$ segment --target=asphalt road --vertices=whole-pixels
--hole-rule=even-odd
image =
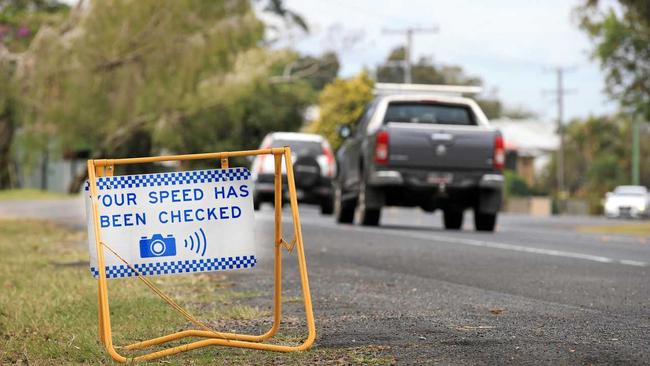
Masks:
[[[467,213],[465,230],[458,232],[443,231],[440,215],[429,215],[418,210],[386,209],[379,229],[335,224],[332,217],[323,216],[308,206],[300,207],[318,335],[316,347],[380,346],[381,352],[396,359],[398,364],[650,364],[650,238],[578,233],[574,228],[611,222],[597,218],[563,217],[546,218],[501,215],[496,233],[475,233],[471,227],[471,215]],[[257,240],[261,251],[259,264],[255,269],[231,275],[242,289],[262,289],[270,293],[273,213],[267,205],[257,216]],[[56,219],[68,225],[84,227],[82,204],[75,200],[38,203],[0,203],[0,216],[31,216]],[[300,293],[294,255],[285,255],[285,295],[294,299]],[[290,326],[301,326],[300,302],[291,300],[284,308]],[[289,211],[285,210],[284,229],[290,240]],[[270,306],[268,300],[259,306]]]

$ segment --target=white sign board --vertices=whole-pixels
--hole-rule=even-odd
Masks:
[[[256,263],[254,229],[253,190],[250,171],[245,168],[220,169],[105,177],[96,178],[101,239],[144,276],[202,272],[253,267]],[[90,269],[94,277],[98,277],[97,258],[94,227],[89,186],[87,181],[85,191],[90,257]],[[136,276],[135,272],[105,247],[104,254],[107,278],[120,278]]]

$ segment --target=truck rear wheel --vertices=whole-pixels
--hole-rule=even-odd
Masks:
[[[457,230],[461,229],[463,223],[464,215],[463,211],[447,209],[443,211],[443,220],[445,229],[450,230]]]
[[[381,208],[370,208],[368,204],[368,188],[365,183],[362,181],[359,188],[359,193],[357,205],[356,209],[357,221],[360,224],[364,226],[378,226],[380,218],[381,212]]]
[[[381,209],[365,209],[359,212],[359,223],[364,226],[378,226],[381,214]]]
[[[495,230],[497,215],[496,213],[490,214],[474,212],[474,216],[475,230],[480,231],[492,232]]]

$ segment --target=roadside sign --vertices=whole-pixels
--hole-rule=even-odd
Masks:
[[[312,346],[316,338],[316,333],[298,205],[291,149],[286,147],[253,150],[181,155],[89,160],[85,199],[88,222],[90,261],[91,272],[97,279],[98,293],[99,337],[112,359],[121,363],[151,360],[212,345],[284,352],[304,351]],[[272,154],[274,163],[274,239],[266,242],[274,246],[273,295],[273,321],[269,330],[261,334],[244,334],[218,331],[196,317],[157,286],[146,276],[191,273],[253,267],[256,263],[254,230],[253,187],[250,171],[244,168],[229,168],[229,158]],[[117,347],[114,343],[109,302],[107,279],[134,276],[197,328],[181,330],[162,336]],[[300,344],[289,345],[266,342],[277,334],[281,326],[283,249],[296,254],[308,334]],[[114,176],[115,166],[159,162],[174,162],[200,160],[220,161],[221,169],[121,176]],[[286,182],[291,215],[293,239],[287,240],[283,234],[283,181]],[[192,337],[190,342],[160,349],[162,345]],[[127,356],[122,353],[155,347],[151,352]]]
[[[98,218],[102,241],[108,244],[122,259],[109,251],[105,252],[106,279],[130,277],[137,275],[124,261],[134,267],[140,275],[149,276],[203,272],[245,268],[251,268],[256,265],[254,229],[253,188],[249,169],[234,168],[133,175],[97,177],[96,181],[97,189]],[[99,275],[90,191],[86,182],[85,194],[90,256],[90,271],[95,278]]]

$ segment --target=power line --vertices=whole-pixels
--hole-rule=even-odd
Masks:
[[[439,29],[436,27],[408,27],[401,29],[384,29],[383,32],[385,34],[402,34],[406,35],[406,39],[405,54],[403,63],[404,73],[404,83],[412,83],[411,67],[412,39],[414,33],[437,33]]]

